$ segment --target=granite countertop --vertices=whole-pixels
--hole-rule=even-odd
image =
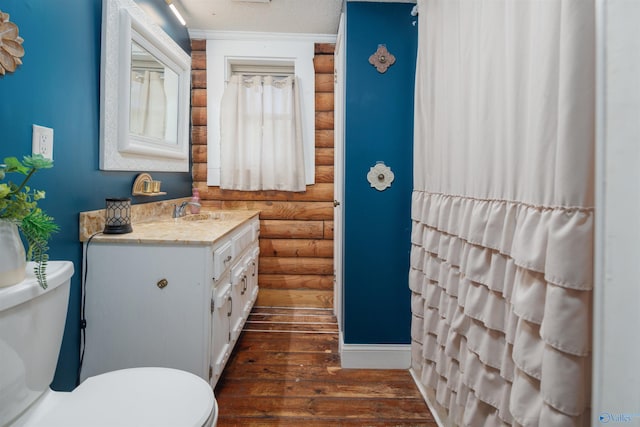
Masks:
[[[203,208],[200,214],[188,214],[181,218],[174,219],[165,209],[156,208],[155,212],[149,215],[142,212],[138,215],[132,214],[132,232],[124,234],[106,234],[100,233],[104,227],[104,214],[99,211],[80,213],[80,241],[86,241],[93,235],[92,242],[98,242],[156,244],[180,244],[189,245],[210,244],[223,237],[240,225],[253,217],[259,215],[259,211],[251,210],[223,210]]]

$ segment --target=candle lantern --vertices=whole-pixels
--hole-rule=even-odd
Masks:
[[[106,234],[123,234],[132,232],[131,219],[131,198],[106,198],[105,221],[105,227],[103,231]]]

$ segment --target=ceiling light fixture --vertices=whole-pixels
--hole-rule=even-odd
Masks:
[[[165,0],[166,3],[172,11],[179,21],[183,26],[186,26],[186,23],[182,16],[173,3],[172,0]]]

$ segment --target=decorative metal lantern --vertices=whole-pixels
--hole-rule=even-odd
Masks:
[[[105,221],[105,227],[103,231],[106,234],[124,234],[132,232],[131,219],[131,198],[106,198]]]

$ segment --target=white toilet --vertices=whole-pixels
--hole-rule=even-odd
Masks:
[[[36,426],[47,427],[207,427],[215,425],[217,420],[217,405],[211,388],[206,381],[188,372],[166,368],[138,368],[115,371],[89,378],[72,392],[54,392],[49,387],[54,375],[63,334],[73,265],[70,261],[49,262],[47,269],[48,288],[44,291],[30,273],[22,283],[6,288],[0,288],[0,427]],[[32,265],[28,265],[27,272],[33,271]]]

